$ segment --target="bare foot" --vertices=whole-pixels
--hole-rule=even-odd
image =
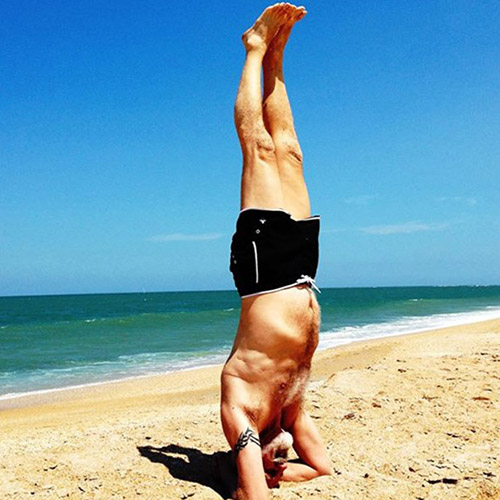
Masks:
[[[282,57],[285,46],[289,38],[292,29],[295,23],[302,19],[307,13],[307,12],[304,6],[299,7],[289,4],[285,4],[285,22],[279,29],[269,45],[265,57],[265,63],[274,63]]]
[[[269,44],[278,31],[287,21],[287,13],[289,4],[283,3],[277,3],[265,9],[259,18],[255,21],[254,25],[245,32],[242,36],[243,43],[247,51],[256,50],[265,53]]]

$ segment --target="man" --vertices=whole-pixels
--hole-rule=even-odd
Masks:
[[[283,51],[294,24],[306,15],[306,9],[286,3],[279,3],[267,8],[242,38],[247,53],[235,106],[235,123],[243,154],[243,167],[241,189],[241,210],[231,248],[231,269],[242,300],[240,321],[232,351],[221,375],[221,417],[224,432],[232,450],[231,461],[237,478],[233,494],[235,499],[262,500],[269,497],[269,488],[281,481],[302,481],[330,473],[329,461],[318,432],[303,406],[303,397],[313,354],[317,345],[320,314],[313,287],[318,259],[319,217],[311,217],[308,193],[302,173],[302,155],[294,128],[292,115],[283,78]],[[300,462],[286,463],[287,449],[293,445]],[[226,480],[230,474],[231,464],[220,464]],[[261,89],[261,69],[264,73],[263,96]]]

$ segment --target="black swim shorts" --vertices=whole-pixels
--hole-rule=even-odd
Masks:
[[[280,209],[267,209],[249,208],[241,211],[237,223],[231,246],[230,270],[233,274],[235,284],[241,297],[246,297],[275,291],[305,283],[314,286],[319,254],[318,243],[320,219],[316,216],[300,220],[293,219],[289,213]]]

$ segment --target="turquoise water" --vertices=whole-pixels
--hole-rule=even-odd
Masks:
[[[0,397],[8,397],[15,394],[47,390],[191,368],[223,362],[229,353],[238,321],[239,299],[235,291],[213,291],[209,292],[183,292],[57,296],[9,297],[0,298]],[[418,287],[323,289],[318,298],[322,307],[321,349],[355,340],[392,335],[500,317],[500,286],[476,287]]]

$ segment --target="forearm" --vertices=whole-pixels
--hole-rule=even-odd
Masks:
[[[282,480],[292,482],[300,482],[309,480],[323,475],[322,473],[310,466],[303,463],[289,462],[286,468],[283,473]]]

